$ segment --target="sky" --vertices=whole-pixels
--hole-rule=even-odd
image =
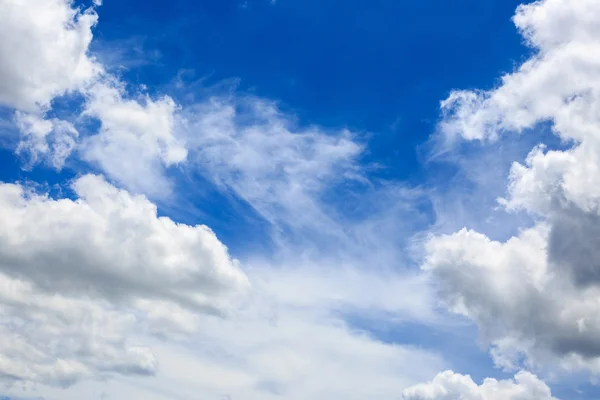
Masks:
[[[288,400],[589,400],[599,398],[600,356],[600,189],[600,3],[594,0],[537,0],[392,1],[202,0],[0,0],[0,399]]]

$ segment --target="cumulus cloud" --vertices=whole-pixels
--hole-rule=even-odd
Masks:
[[[39,393],[51,398],[73,400],[103,392],[116,399],[140,398],[157,400],[209,398],[258,400],[281,398],[300,400],[310,398],[347,399],[393,399],[407,387],[428,378],[448,366],[439,354],[420,347],[382,341],[370,334],[367,328],[349,324],[341,313],[347,309],[367,308],[372,311],[385,310],[392,317],[414,319],[414,314],[423,310],[432,299],[423,299],[422,294],[427,292],[427,283],[397,274],[383,277],[371,271],[358,268],[324,276],[319,275],[316,265],[293,269],[253,264],[247,266],[254,288],[247,300],[226,319],[203,315],[200,329],[184,345],[152,342],[152,351],[160,362],[160,368],[151,380],[132,377],[117,377],[106,383],[86,381],[66,391],[41,386]],[[8,394],[16,396],[28,395],[16,385]],[[394,296],[400,289],[406,289],[406,296]],[[370,283],[359,287],[358,282]]]
[[[83,11],[68,0],[49,0],[23,1],[7,0],[0,3],[0,60],[0,104],[16,110],[15,122],[22,135],[15,151],[26,157],[26,169],[40,162],[44,162],[58,169],[62,168],[67,157],[77,148],[82,158],[98,167],[106,174],[131,190],[157,196],[170,192],[171,187],[165,177],[165,168],[180,163],[186,159],[187,152],[184,142],[173,133],[178,106],[168,95],[153,99],[146,96],[132,96],[125,89],[126,84],[110,74],[105,67],[90,54],[89,47],[93,37],[92,29],[99,19],[94,7]],[[85,98],[83,116],[94,118],[100,122],[99,132],[80,131],[86,139],[80,149],[77,137],[77,129],[69,122],[47,117],[55,98],[68,93],[75,93]],[[99,0],[94,6],[101,6]]]
[[[492,354],[499,365],[516,369],[522,357],[531,365],[560,365],[569,369],[585,369],[600,373],[600,347],[598,341],[598,292],[600,288],[600,255],[598,247],[600,152],[598,111],[600,107],[600,61],[598,49],[600,4],[592,0],[573,2],[562,0],[543,0],[520,6],[513,20],[535,53],[513,73],[503,76],[500,85],[491,91],[455,91],[442,105],[445,115],[439,129],[445,137],[487,141],[510,140],[509,133],[533,130],[541,123],[550,122],[553,133],[561,139],[562,145],[551,150],[542,145],[533,148],[523,163],[514,163],[510,171],[507,194],[500,202],[509,212],[525,211],[536,221],[534,226],[503,242],[494,241],[481,233],[465,230],[450,235],[434,237],[427,243],[427,257],[424,268],[440,278],[442,296],[450,308],[475,320],[484,338],[493,345]]]
[[[171,187],[165,175],[165,168],[185,161],[188,152],[182,139],[175,136],[176,113],[178,107],[172,98],[166,96],[154,100],[145,95],[138,99],[128,98],[122,83],[113,79],[107,79],[91,86],[86,92],[87,99],[83,115],[95,118],[101,123],[99,132],[86,138],[81,149],[83,158],[97,165],[109,176],[134,191],[154,195],[158,195],[170,192]]]
[[[511,380],[498,380],[490,378],[485,379],[481,385],[477,385],[469,376],[461,375],[448,370],[439,374],[430,382],[416,385],[403,391],[403,400],[471,400],[556,400],[551,394],[550,388],[535,376],[527,372],[520,372]]]
[[[196,329],[197,315],[205,313],[212,314],[226,312],[235,296],[243,293],[249,284],[246,277],[211,230],[205,226],[190,226],[176,223],[167,217],[158,217],[156,207],[143,196],[134,196],[109,184],[101,177],[86,174],[72,183],[77,200],[48,198],[17,184],[0,184],[0,281],[3,288],[0,297],[0,315],[3,343],[0,347],[0,375],[10,379],[68,385],[81,378],[93,378],[112,373],[155,373],[156,361],[149,349],[128,344],[128,337],[137,332],[166,335],[191,333]]]
[[[98,295],[112,300],[137,296],[167,299],[198,307],[212,306],[212,296],[228,289],[236,290],[244,287],[248,282],[236,263],[228,254],[227,250],[208,227],[178,224],[166,217],[158,217],[156,207],[143,196],[134,196],[111,185],[99,176],[87,175],[75,180],[73,188],[78,197],[77,201],[66,199],[56,200],[26,192],[22,186],[6,184],[1,186],[0,199],[2,222],[0,232],[0,244],[3,271],[33,281],[38,287],[72,293],[89,293],[90,289]]]
[[[92,27],[97,23],[97,16],[93,8],[83,11],[73,8],[72,2],[67,0],[33,0],[29,1],[5,0],[0,3],[0,104],[25,111],[34,112],[49,108],[53,98],[81,88],[100,73],[102,69],[87,52],[92,38]]]

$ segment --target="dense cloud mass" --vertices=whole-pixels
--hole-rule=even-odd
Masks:
[[[156,207],[143,196],[134,196],[109,184],[101,177],[86,174],[72,184],[78,200],[63,199],[55,200],[15,184],[0,184],[0,276],[3,288],[0,303],[3,341],[1,375],[21,380],[68,383],[82,377],[94,376],[94,372],[153,373],[156,361],[147,349],[127,345],[127,335],[141,328],[135,324],[142,324],[152,332],[164,334],[193,331],[197,313],[225,313],[232,295],[243,293],[248,286],[248,280],[210,229],[204,226],[190,226],[176,223],[165,217],[158,217]]]
[[[593,0],[572,1],[546,0],[520,6],[513,21],[536,53],[513,73],[503,76],[500,87],[488,92],[455,92],[442,104],[447,114],[440,127],[443,135],[452,140],[459,136],[469,140],[501,140],[511,133],[534,129],[541,123],[550,122],[554,133],[562,140],[563,148],[549,149],[542,145],[533,148],[524,163],[515,163],[510,172],[507,196],[499,202],[510,212],[526,211],[538,222],[506,242],[495,242],[482,233],[464,230],[451,235],[431,238],[427,246],[427,258],[424,268],[440,278],[443,298],[452,309],[476,321],[484,338],[493,344],[492,354],[499,365],[517,368],[521,358],[525,357],[526,363],[534,366],[558,364],[568,369],[587,369],[600,374],[600,306],[597,301],[600,290],[600,240],[598,224],[600,220],[600,143],[598,133],[600,129],[600,66],[599,49],[600,3]]]
[[[407,400],[520,400],[556,400],[551,394],[549,387],[535,376],[527,372],[519,372],[513,380],[507,380],[485,379],[482,385],[478,385],[468,376],[461,375],[450,371],[446,371],[437,375],[431,382],[419,384],[406,389],[403,393],[402,399]]]

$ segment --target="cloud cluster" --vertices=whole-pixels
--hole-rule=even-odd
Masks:
[[[427,244],[427,257],[424,267],[440,280],[443,298],[450,308],[473,319],[478,325],[483,338],[493,345],[492,353],[497,364],[509,368],[518,368],[522,359],[530,366],[559,365],[570,370],[585,369],[600,374],[600,327],[598,295],[600,291],[600,262],[598,223],[600,219],[600,149],[598,112],[600,108],[600,63],[598,41],[600,37],[600,4],[592,0],[573,2],[562,0],[543,0],[520,6],[513,20],[535,53],[512,74],[505,75],[497,88],[487,92],[455,91],[443,104],[446,114],[440,126],[441,133],[450,139],[460,136],[467,140],[498,141],[510,134],[534,130],[542,123],[550,123],[554,134],[561,138],[562,146],[550,149],[542,145],[533,148],[523,163],[514,163],[510,171],[507,194],[499,203],[510,212],[527,212],[536,222],[505,242],[494,241],[484,234],[466,229],[451,235],[433,237]]]
[[[150,350],[128,344],[128,337],[137,332],[173,334],[192,332],[198,313],[225,313],[235,296],[246,291],[248,279],[208,227],[178,224],[166,217],[158,217],[156,207],[143,196],[134,196],[109,184],[102,177],[87,175],[76,180],[72,186],[78,199],[53,199],[16,184],[0,184],[0,280],[3,288],[0,298],[0,317],[3,341],[1,349],[0,375],[9,379],[67,385],[81,378],[94,378],[103,373],[155,373],[156,362]]]
[[[71,0],[27,1],[6,0],[0,4],[0,77],[0,105],[17,110],[14,120],[22,137],[15,150],[26,158],[26,167],[30,168],[40,162],[61,170],[70,154],[76,153],[83,159],[101,168],[106,175],[135,191],[158,196],[169,192],[171,188],[164,175],[164,169],[182,162],[188,154],[184,144],[174,133],[177,105],[168,95],[153,100],[147,95],[129,95],[125,84],[112,74],[88,51],[93,37],[92,29],[99,19],[95,9],[100,2],[85,10],[77,8]],[[51,116],[53,100],[69,93],[84,99],[82,117],[98,121],[99,130],[79,130],[72,124],[86,119],[74,117],[72,122],[63,121]]]
[[[403,391],[403,400],[470,400],[556,400],[551,394],[549,387],[535,376],[527,372],[520,372],[511,380],[499,380],[488,378],[479,386],[468,376],[458,374],[451,371],[446,371],[439,374],[430,382],[416,385]]]

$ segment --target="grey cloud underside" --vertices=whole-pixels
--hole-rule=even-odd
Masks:
[[[583,289],[600,284],[600,215],[593,213],[587,213],[577,208],[571,207],[552,217],[552,222],[548,240],[548,256],[551,267],[558,274],[565,274],[574,281],[577,286]]]

